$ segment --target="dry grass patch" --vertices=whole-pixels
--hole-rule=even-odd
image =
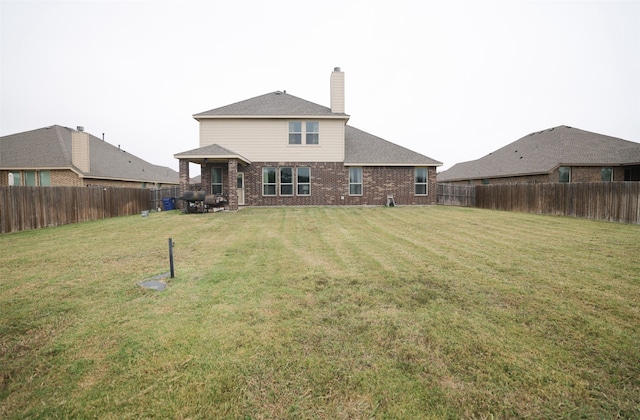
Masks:
[[[640,260],[640,227],[585,220],[441,207],[354,208],[304,208],[246,209],[239,212],[193,215],[165,212],[145,218],[128,217],[0,236],[2,277],[0,284],[0,416],[4,418],[45,417],[301,418],[530,417],[640,417]],[[167,237],[175,241],[176,277],[163,292],[143,290],[135,283],[168,270]]]

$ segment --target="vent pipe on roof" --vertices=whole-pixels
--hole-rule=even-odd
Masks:
[[[82,132],[84,131],[84,127],[82,126],[77,126],[77,131]]]

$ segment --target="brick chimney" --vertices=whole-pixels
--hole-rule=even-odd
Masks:
[[[345,76],[339,67],[335,67],[331,75],[330,82],[330,97],[331,109],[332,113],[345,113]]]
[[[89,139],[89,135],[85,133],[83,127],[78,127],[78,131],[72,131],[72,164],[77,168],[83,172],[86,173],[90,172],[90,158]]]

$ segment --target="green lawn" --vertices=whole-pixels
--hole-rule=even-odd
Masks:
[[[153,213],[147,218],[132,216],[0,236],[0,418],[331,418],[614,418],[640,418],[640,226],[567,218],[445,207],[347,208],[345,207],[247,209],[233,213],[185,215],[175,212]],[[167,238],[173,237],[176,275],[164,292],[142,289],[135,283],[169,270]]]

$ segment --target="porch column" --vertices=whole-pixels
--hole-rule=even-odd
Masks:
[[[185,159],[179,159],[179,188],[180,196],[184,196],[185,192],[189,190],[190,180],[189,173],[189,161]],[[177,200],[180,208],[183,208],[185,204],[184,200]]]
[[[238,211],[237,183],[237,159],[230,159],[228,163],[228,206],[230,211]]]
[[[212,175],[211,173],[212,165],[206,162],[201,165],[201,190],[205,192],[207,195],[212,193]]]

